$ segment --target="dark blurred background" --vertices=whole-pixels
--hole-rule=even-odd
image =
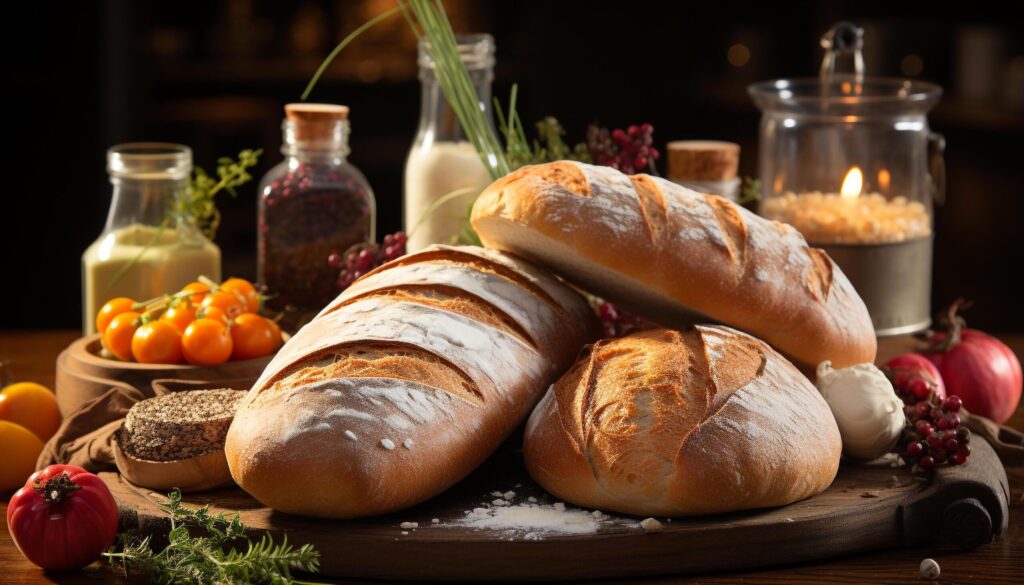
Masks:
[[[936,211],[935,309],[962,295],[976,301],[967,316],[972,326],[998,331],[1024,331],[1024,309],[1016,283],[1024,262],[1021,142],[1024,138],[1024,22],[1013,14],[1014,3],[970,2],[949,10],[936,3],[900,2],[760,3],[713,2],[445,1],[457,32],[490,32],[498,46],[494,95],[506,100],[513,81],[519,83],[519,111],[526,122],[554,114],[568,130],[570,142],[583,140],[587,124],[596,121],[611,127],[650,121],[658,147],[672,139],[705,138],[735,141],[742,145],[741,175],[756,176],[758,113],[744,90],[749,83],[767,78],[815,75],[822,57],[818,37],[835,22],[849,18],[865,28],[867,73],[930,80],[943,85],[947,94],[930,116],[932,127],[947,138],[948,198]],[[2,217],[3,328],[80,327],[80,255],[102,230],[111,194],[105,171],[105,149],[116,143],[145,140],[178,142],[193,146],[196,164],[211,170],[217,158],[253,146],[265,149],[257,177],[279,161],[281,106],[297,99],[322,58],[353,28],[394,5],[390,0],[238,0],[155,2],[111,1],[6,4],[4,94],[11,105]],[[393,18],[355,41],[332,65],[310,99],[351,106],[351,161],[365,172],[379,200],[378,234],[400,230],[402,169],[420,114],[414,40],[402,18]],[[224,222],[216,240],[224,252],[224,275],[255,276],[255,183],[242,187],[238,200],[222,199]]]

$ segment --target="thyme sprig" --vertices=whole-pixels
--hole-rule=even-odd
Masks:
[[[161,507],[170,517],[171,529],[168,535],[169,545],[158,553],[153,551],[149,537],[142,538],[122,535],[120,543],[103,554],[115,568],[122,568],[127,578],[129,571],[148,575],[152,583],[163,584],[230,584],[269,583],[280,585],[306,583],[293,578],[292,571],[316,572],[319,567],[319,553],[309,544],[296,548],[288,543],[285,536],[279,545],[269,536],[265,535],[256,542],[245,536],[245,527],[238,514],[228,518],[223,513],[211,514],[208,506],[192,509],[182,506],[180,492],[175,489]],[[204,536],[193,537],[189,527],[205,532]],[[239,543],[246,543],[245,551],[235,547]]]
[[[215,198],[221,191],[226,191],[233,197],[237,197],[236,188],[252,180],[252,175],[247,171],[258,163],[262,150],[245,149],[239,153],[237,161],[227,157],[218,158],[216,175],[212,176],[199,166],[194,168],[187,192],[173,199],[169,213],[170,218],[187,221],[203,232],[210,240],[214,239],[221,220],[221,215],[215,204]]]

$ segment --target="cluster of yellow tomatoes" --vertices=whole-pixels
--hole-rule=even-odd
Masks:
[[[124,297],[112,298],[99,311],[96,322],[104,347],[118,359],[151,364],[178,364],[184,362],[201,365],[216,365],[231,360],[244,360],[270,355],[282,344],[282,333],[276,322],[259,314],[261,297],[254,285],[244,279],[231,278],[220,284],[201,278],[183,288],[180,292],[143,302]]]
[[[47,387],[31,382],[19,382],[0,389],[0,494],[21,486],[36,467],[36,462],[45,444],[59,429],[62,419],[54,394]]]

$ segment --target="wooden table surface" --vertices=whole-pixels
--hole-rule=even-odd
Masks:
[[[918,566],[922,558],[931,557],[939,563],[942,574],[937,583],[984,583],[1001,584],[1022,582],[1024,573],[1024,467],[1007,468],[1010,485],[1010,516],[1008,533],[998,541],[969,553],[947,546],[916,549],[900,549],[863,554],[817,563],[741,573],[724,572],[694,577],[650,578],[638,582],[651,585],[695,583],[777,583],[781,581],[801,583],[899,583],[919,581]],[[16,380],[39,382],[52,388],[54,379],[54,364],[57,354],[79,335],[75,331],[0,331],[0,360],[8,361]],[[7,584],[74,583],[124,583],[125,579],[98,562],[84,570],[68,574],[48,574],[26,561],[13,545],[6,527],[6,502],[11,494],[0,494],[0,582]],[[900,352],[908,340],[889,340],[884,343],[879,353],[890,355]],[[1024,359],[1024,335],[1000,336]],[[1024,430],[1024,407],[1020,407],[1008,424],[1017,429]],[[364,583],[360,581],[334,581],[334,583]],[[618,580],[599,583],[622,583]]]

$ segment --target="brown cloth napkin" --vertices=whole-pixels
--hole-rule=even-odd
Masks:
[[[107,392],[82,404],[80,408],[66,417],[57,432],[46,444],[37,461],[36,468],[40,469],[51,464],[67,464],[79,466],[93,473],[115,469],[112,441],[116,432],[122,425],[125,417],[132,406],[145,399],[177,391],[221,388],[248,389],[254,380],[247,378],[234,380],[200,381],[172,380],[168,379],[151,381],[151,395],[144,394],[141,390],[125,384],[113,385]]]

